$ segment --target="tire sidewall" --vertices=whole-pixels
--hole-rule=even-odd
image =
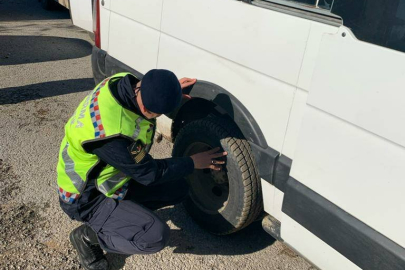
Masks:
[[[234,152],[229,144],[230,138],[221,138],[221,127],[219,126],[215,129],[207,129],[203,132],[197,129],[186,129],[184,134],[180,138],[176,139],[176,144],[173,152],[173,156],[183,156],[188,146],[195,142],[202,142],[207,144],[214,148],[219,147],[224,151],[228,152],[226,163],[229,185],[229,195],[227,203],[224,209],[220,213],[212,215],[205,212],[198,207],[189,196],[184,203],[186,209],[194,219],[198,221],[199,224],[213,233],[220,234],[233,230],[238,225],[244,206],[244,198],[245,188],[243,182],[242,173]],[[232,136],[240,136],[240,134],[232,134]]]

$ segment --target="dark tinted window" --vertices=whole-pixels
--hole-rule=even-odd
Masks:
[[[293,2],[298,2],[304,4],[314,6],[316,5],[316,0],[296,0]]]
[[[292,0],[290,1],[295,2],[307,6],[315,8],[320,8],[330,10],[333,2],[335,0]]]
[[[343,24],[351,29],[358,39],[400,51],[405,52],[405,0],[335,0],[332,10],[332,13],[341,16],[343,20]]]
[[[320,0],[318,3],[318,7],[329,10],[331,9],[333,4],[335,0]]]

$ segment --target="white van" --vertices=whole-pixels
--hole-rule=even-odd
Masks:
[[[193,98],[172,114],[158,119],[160,132],[174,143],[173,155],[180,156],[219,146],[228,151],[226,172],[196,171],[189,179],[191,194],[185,205],[189,213],[199,224],[215,234],[228,234],[243,228],[266,212],[263,222],[264,229],[277,239],[284,242],[321,269],[349,270],[354,269],[405,269],[405,0],[192,0],[94,0],[93,19],[78,8],[91,2],[80,0],[71,0],[73,23],[79,26],[93,24],[95,35],[92,62],[95,82],[121,71],[129,71],[140,78],[149,70],[155,68],[172,70],[177,76],[195,77],[199,81],[188,91]]]

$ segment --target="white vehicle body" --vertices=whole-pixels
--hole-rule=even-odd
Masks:
[[[172,70],[178,77],[193,77],[216,85],[232,94],[244,107],[260,130],[261,138],[275,154],[275,163],[267,164],[271,173],[262,178],[264,209],[279,225],[279,234],[273,234],[322,269],[405,269],[405,202],[403,194],[405,189],[405,76],[405,56],[403,44],[382,46],[356,37],[356,32],[326,10],[309,8],[283,0],[242,2],[233,0],[114,0],[103,0],[99,2],[101,47],[94,54],[101,52],[142,74],[153,68]],[[397,7],[397,20],[402,20],[398,27],[392,27],[391,33],[404,43],[405,0],[395,0]],[[159,129],[169,140],[173,134],[173,120],[163,115],[159,120]],[[120,70],[106,62],[102,76]],[[77,11],[73,7],[83,0],[71,0],[72,18]],[[377,28],[379,22],[369,24],[369,28]],[[249,132],[243,129],[245,137],[249,139]],[[266,168],[259,170],[264,176]],[[380,6],[389,5],[386,0]],[[375,8],[371,3],[367,8]]]

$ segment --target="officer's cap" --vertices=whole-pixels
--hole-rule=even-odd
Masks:
[[[173,72],[167,70],[161,69],[153,69],[146,73],[142,79],[141,86],[141,95],[142,101],[146,109],[154,113],[161,114],[166,114],[171,112],[177,108],[180,104],[182,95],[182,92],[180,84],[177,78]]]

